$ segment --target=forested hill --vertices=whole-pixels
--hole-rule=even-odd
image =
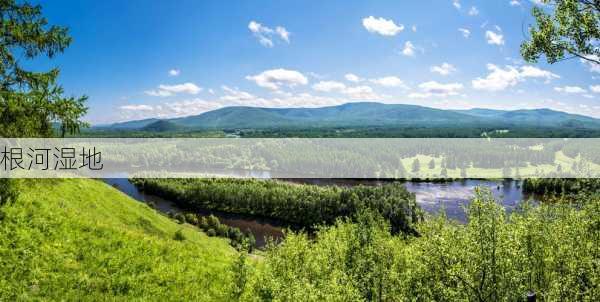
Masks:
[[[482,109],[460,110],[445,110],[413,105],[397,104],[385,104],[369,102],[362,102],[317,108],[268,108],[236,106],[223,108],[193,116],[163,120],[150,119],[113,124],[96,128],[100,129],[157,131],[170,130],[253,129],[295,128],[308,129],[312,128],[343,127],[389,127],[393,128],[410,127],[517,127],[534,127],[600,129],[600,119],[546,109],[517,110],[513,111]]]

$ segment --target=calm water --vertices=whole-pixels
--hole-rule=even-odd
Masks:
[[[473,196],[476,187],[489,188],[496,200],[500,202],[509,212],[513,210],[523,201],[533,199],[535,200],[534,196],[522,192],[522,181],[518,180],[497,180],[499,181],[465,179],[456,181],[440,183],[436,182],[403,182],[407,190],[415,194],[417,203],[427,212],[432,214],[436,214],[443,210],[449,218],[464,222],[466,221],[464,206],[468,205]],[[303,180],[288,180],[295,182],[322,185],[335,185],[344,186],[365,185],[378,186],[391,182],[383,180],[352,180],[320,179],[307,179]]]
[[[405,182],[406,189],[414,193],[417,201],[422,208],[429,213],[436,214],[443,210],[449,218],[464,222],[466,220],[464,206],[468,205],[476,187],[488,187],[495,197],[508,211],[512,211],[523,201],[532,198],[522,192],[521,181],[517,180],[494,181],[482,180],[463,180],[443,183],[421,182]],[[271,220],[214,211],[201,211],[201,215],[214,215],[224,224],[232,227],[236,227],[243,231],[251,231],[256,239],[258,247],[263,247],[266,243],[266,238],[279,239],[283,237],[283,224]],[[125,178],[112,178],[103,180],[133,198],[142,202],[153,202],[158,210],[164,213],[171,212],[175,213],[186,212],[172,202],[156,196],[146,194],[140,191]],[[352,186],[361,184],[375,186],[390,183],[385,181],[362,180],[305,179],[307,180],[289,180],[298,183],[307,183],[319,185],[329,185]]]

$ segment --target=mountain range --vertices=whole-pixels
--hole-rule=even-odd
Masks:
[[[267,108],[238,106],[226,107],[192,116],[168,119],[148,119],[131,121],[96,127],[113,130],[135,130],[159,132],[164,131],[176,131],[222,129],[265,129],[288,128],[322,128],[345,127],[391,127],[395,128],[410,127],[462,127],[483,126],[506,127],[582,128],[587,129],[600,129],[600,119],[547,109],[497,110],[479,108],[466,110],[450,110],[438,109],[415,105],[397,104],[386,104],[370,102],[360,102],[317,108]]]

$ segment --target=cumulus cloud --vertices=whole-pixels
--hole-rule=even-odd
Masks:
[[[178,69],[172,69],[168,71],[169,76],[176,76],[180,75],[180,70]]]
[[[592,85],[589,87],[592,92],[596,93],[600,93],[600,85]]]
[[[253,20],[248,24],[248,28],[258,40],[260,44],[264,46],[269,48],[274,46],[273,38],[276,37],[288,43],[290,42],[289,35],[290,37],[290,32],[286,30],[286,28],[279,26],[276,27],[275,30],[259,23]]]
[[[497,33],[493,31],[489,30],[487,30],[485,34],[486,40],[487,38],[487,43],[493,45],[504,45],[505,41],[504,42],[504,37],[501,33]]]
[[[458,31],[462,33],[463,37],[468,38],[470,37],[471,31],[469,29],[463,28],[459,28]]]
[[[389,20],[382,18],[376,18],[372,16],[368,16],[370,17],[363,18],[362,23],[364,27],[368,31],[372,33],[376,33],[385,36],[394,36],[403,31],[404,27],[402,24],[396,25],[393,20]]]
[[[288,43],[290,42],[289,38],[290,34],[285,28],[281,26],[277,26],[276,28],[276,32],[279,36],[282,39]]]
[[[519,68],[512,66],[506,66],[503,68],[493,64],[487,64],[487,69],[491,72],[484,78],[478,78],[472,81],[472,85],[474,89],[490,91],[500,91],[516,85],[516,84],[529,78],[536,78],[543,79],[547,82],[553,79],[560,78],[560,76],[545,70],[540,69],[532,66],[522,66]]]
[[[148,105],[140,104],[142,105],[124,105],[119,107],[120,109],[130,111],[149,111],[153,110],[153,107]]]
[[[415,56],[415,46],[410,41],[406,41],[408,42],[405,42],[404,47],[401,53],[405,56]]]
[[[375,92],[371,87],[365,85],[357,86],[347,86],[343,83],[335,81],[320,81],[311,87],[316,91],[325,92],[333,92],[340,93],[352,99],[373,100],[381,99],[382,97]],[[393,79],[389,77],[378,79],[378,80],[382,80],[381,85],[385,84],[390,85],[398,85],[397,78]]]
[[[385,77],[378,78],[374,79],[371,79],[370,82],[385,87],[405,87],[405,85],[403,81],[399,78],[395,76],[387,76]]]
[[[174,102],[168,102],[155,105],[127,105],[119,107],[119,113],[121,120],[132,120],[150,118],[172,118],[198,114],[219,108],[222,105],[217,102],[203,100],[197,98],[193,99]]]
[[[430,69],[431,72],[437,73],[444,76],[448,75],[456,71],[456,69],[452,64],[446,63],[444,61],[444,63],[438,66],[432,66]]]
[[[445,97],[457,95],[463,89],[463,85],[459,83],[449,83],[445,84],[434,81],[430,81],[419,84],[420,92],[414,92],[408,95],[411,98],[418,98],[441,97]]]
[[[362,79],[358,76],[354,74],[350,73],[349,73],[345,75],[345,79],[348,81],[356,83],[362,81]]]
[[[554,90],[558,92],[572,94],[580,94],[587,93],[587,90],[584,89],[578,86],[566,86],[562,87],[554,87]]]
[[[323,92],[342,91],[346,89],[346,85],[340,82],[332,81],[321,81],[316,84],[312,86],[314,90]]]
[[[231,88],[227,86],[224,85],[220,87],[225,93],[226,94],[221,97],[220,96],[220,100],[228,102],[241,102],[256,99],[256,97],[248,92],[242,91],[236,88]]]
[[[528,77],[533,78],[542,78],[547,80],[548,81],[552,79],[557,79],[561,77],[551,72],[546,70],[540,69],[536,67],[528,65],[524,65],[526,66],[521,66],[520,71],[521,69],[520,75],[521,77],[526,78]]]
[[[178,94],[189,94],[194,95],[199,93],[203,89],[192,83],[188,82],[183,84],[171,85],[164,85],[162,84],[158,86],[158,89],[145,91],[146,94],[151,96],[166,97],[172,96]]]
[[[521,4],[519,0],[512,0],[509,2],[510,6],[521,6]]]
[[[453,0],[452,2],[453,6],[457,9],[460,9],[461,8],[461,4],[460,4],[459,0]]]
[[[297,71],[293,70],[282,69],[278,69],[266,70],[259,74],[251,76],[246,76],[246,79],[255,82],[258,86],[266,88],[273,90],[278,90],[281,86],[293,87],[299,85],[304,85],[308,84],[308,79],[301,73]]]
[[[381,99],[381,96],[374,92],[372,88],[368,86],[364,86],[348,87],[342,91],[342,93],[353,99],[368,100],[374,100]]]

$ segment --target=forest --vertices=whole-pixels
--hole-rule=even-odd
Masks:
[[[331,225],[340,217],[353,217],[362,210],[370,210],[384,217],[391,227],[392,232],[410,235],[417,234],[414,225],[424,217],[422,211],[416,203],[414,195],[406,190],[400,182],[381,186],[357,186],[349,187],[296,184],[274,181],[234,179],[162,179],[139,178],[131,180],[141,191],[174,201],[183,208],[212,210],[263,217],[279,220],[297,228],[304,228],[310,230],[317,225]]]
[[[234,275],[231,296],[242,301],[507,301],[524,301],[527,297],[547,301],[598,301],[600,297],[600,214],[600,195],[580,195],[575,202],[556,205],[543,204],[538,206],[524,203],[518,211],[509,214],[485,191],[478,191],[467,211],[469,221],[465,224],[452,223],[442,216],[425,220],[417,225],[418,237],[403,238],[391,235],[389,224],[381,216],[370,212],[360,212],[353,222],[340,218],[333,226],[320,228],[314,237],[303,233],[288,234],[284,243],[268,250],[262,263],[256,267],[250,266],[242,253],[232,270]]]

